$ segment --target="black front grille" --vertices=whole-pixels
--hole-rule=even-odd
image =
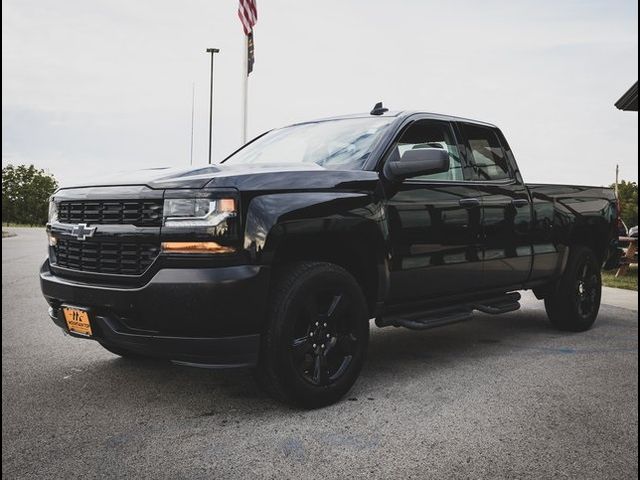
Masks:
[[[59,238],[54,248],[55,254],[55,265],[61,267],[87,272],[92,272],[110,274],[119,274],[138,275],[143,273],[153,262],[158,255],[160,250],[159,243],[127,243],[87,240],[83,241]]]
[[[130,224],[140,226],[160,226],[162,222],[162,215],[163,205],[161,200],[130,200],[106,201],[100,200],[98,201],[61,201],[58,205],[58,221],[64,223],[111,224]]]

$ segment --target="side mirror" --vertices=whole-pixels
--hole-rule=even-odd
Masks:
[[[424,149],[414,149],[405,151],[400,159],[395,161],[391,160],[386,162],[383,169],[384,176],[392,181],[400,181],[404,179],[418,176],[448,172],[450,164],[449,155],[447,151],[441,148],[426,148]]]

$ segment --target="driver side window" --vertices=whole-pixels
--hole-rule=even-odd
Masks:
[[[449,154],[450,163],[449,171],[435,174],[418,176],[413,178],[419,180],[458,181],[463,181],[464,178],[460,155],[451,127],[448,123],[431,120],[418,120],[411,125],[400,137],[390,155],[390,158],[395,158],[401,161],[402,154],[408,150],[431,148],[438,148],[446,150]]]

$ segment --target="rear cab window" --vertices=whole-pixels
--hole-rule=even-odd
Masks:
[[[474,180],[483,181],[494,181],[511,179],[512,175],[507,154],[500,141],[497,133],[493,128],[477,125],[464,123],[459,125],[467,140],[469,151],[469,163],[473,170]]]

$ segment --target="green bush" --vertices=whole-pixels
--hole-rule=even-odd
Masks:
[[[47,222],[48,214],[48,200],[50,196],[56,189],[58,184],[54,177],[46,172],[31,165],[20,165],[16,166],[8,165],[2,168],[2,223],[15,223],[33,225],[43,225]]]
[[[638,225],[638,184],[635,182],[629,182],[622,180],[624,181],[619,182],[618,187],[619,196],[621,207],[621,218],[629,228]],[[610,187],[615,187],[615,184]]]

